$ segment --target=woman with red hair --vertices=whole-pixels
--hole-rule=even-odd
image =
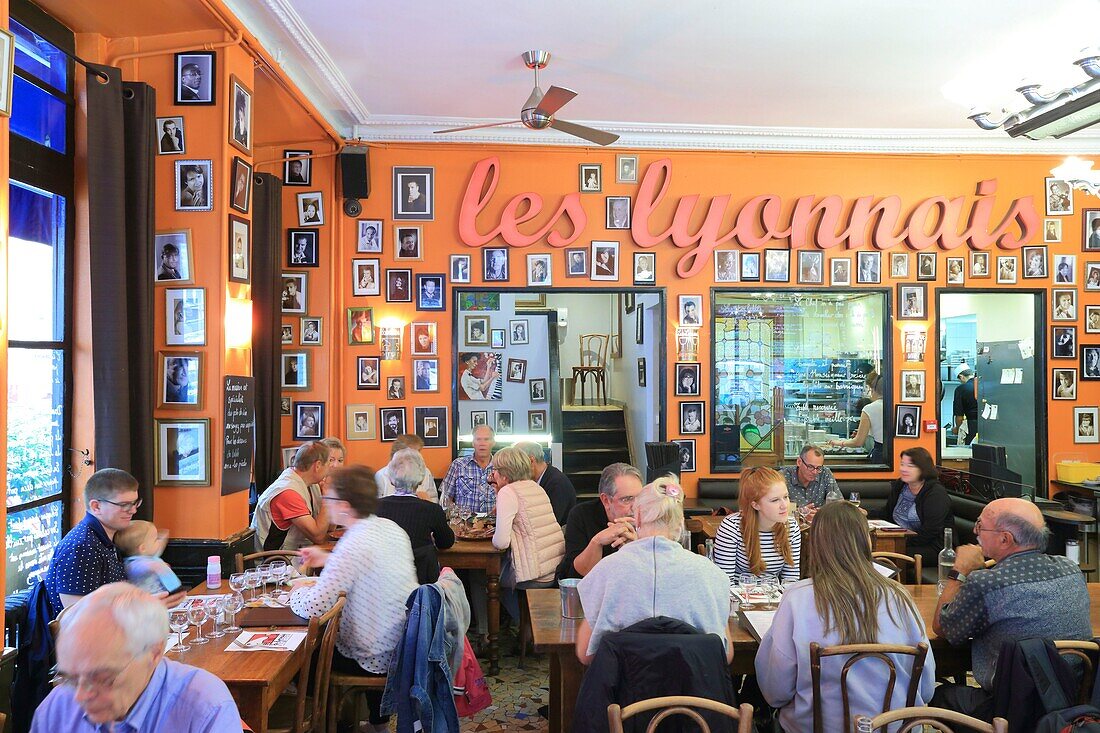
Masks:
[[[766,466],[742,470],[738,502],[740,511],[726,517],[719,526],[714,546],[714,561],[729,577],[733,584],[741,574],[772,575],[784,582],[797,581],[800,575],[799,569],[801,542],[799,526],[791,512],[786,481],[780,473]]]

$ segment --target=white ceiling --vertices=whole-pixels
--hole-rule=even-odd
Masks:
[[[1024,73],[1060,88],[1086,80],[1071,63],[1082,46],[1099,43],[1100,3],[1096,0],[878,0],[550,0],[418,0],[410,3],[373,0],[228,0],[235,10],[342,133],[374,140],[441,140],[433,128],[516,118],[534,79],[519,55],[529,48],[547,49],[554,55],[542,78],[543,89],[555,83],[581,93],[558,116],[623,133],[622,146],[781,149],[904,150],[938,152],[1089,152],[1100,149],[1100,134],[1085,132],[1051,145],[1011,139],[1003,131],[983,132],[967,119],[969,104],[1027,106],[1013,90]],[[447,136],[450,141],[482,140],[574,144],[578,141],[555,131],[532,132],[518,126]]]

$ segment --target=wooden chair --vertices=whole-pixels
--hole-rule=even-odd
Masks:
[[[963,727],[959,731],[977,731],[977,733],[1008,733],[1008,721],[1003,718],[994,718],[992,724],[963,714],[941,708],[925,707],[907,707],[879,714],[871,719],[871,731],[886,730],[889,724],[900,721],[907,721],[896,733],[906,733],[932,730],[941,733],[955,733],[955,729],[947,723]],[[859,721],[867,716],[857,716],[853,724],[858,726]]]
[[[235,554],[234,573],[241,573],[245,571],[246,563],[250,563],[253,565],[261,564],[255,561],[271,559],[282,559],[287,561],[288,565],[295,567],[300,559],[299,553],[295,551],[279,550],[258,552],[246,555],[239,553]]]
[[[327,733],[336,733],[337,722],[347,696],[354,692],[364,692],[369,690],[384,691],[388,679],[387,675],[372,675],[365,672],[358,674],[338,672],[333,670],[329,676],[326,704],[327,710]],[[331,653],[329,666],[331,670]]]
[[[890,707],[897,674],[893,661],[888,655],[893,653],[913,656],[910,681],[906,697],[906,706],[914,706],[919,685],[921,674],[928,651],[928,645],[922,642],[915,646],[876,644],[858,644],[823,647],[815,642],[810,644],[811,675],[813,688],[813,701],[814,733],[822,733],[826,728],[822,713],[821,674],[821,661],[823,657],[838,656],[848,656],[841,670],[840,681],[843,714],[841,730],[853,731],[848,721],[852,721],[847,686],[847,677],[851,668],[862,660],[879,660],[889,668],[883,700],[883,711]]]
[[[293,697],[284,695],[277,701],[270,714],[271,723],[269,729],[273,733],[324,733],[326,707],[333,652],[346,597],[342,592],[331,610],[318,618],[311,619],[305,642],[305,661],[295,681],[296,693]],[[317,653],[315,662],[312,655],[316,648]]]
[[[1096,672],[1096,664],[1100,656],[1100,644],[1092,641],[1066,640],[1055,640],[1054,643],[1060,656],[1080,659],[1084,666],[1084,672],[1079,686],[1077,704],[1084,704],[1089,702]]]
[[[662,708],[652,719],[646,729],[646,733],[653,733],[664,719],[674,715],[684,715],[692,719],[702,733],[710,733],[710,729],[701,715],[692,708],[698,708],[719,713],[737,721],[737,733],[750,733],[753,729],[753,706],[745,703],[736,708],[710,699],[688,696],[664,696],[636,702],[624,708],[617,704],[608,705],[608,716],[610,733],[623,733],[623,721],[638,714]]]
[[[62,618],[73,606],[69,606],[62,609],[55,619],[49,622],[48,627],[49,633],[51,634],[52,640],[56,647],[58,636],[60,630]],[[0,730],[2,730],[2,726],[0,726]]]
[[[586,334],[580,336],[580,366],[573,366],[574,397],[578,383],[580,387],[581,400],[580,404],[584,404],[586,382],[588,377],[593,376],[597,400],[602,399],[602,404],[607,404],[606,385],[606,357],[608,345],[610,338],[608,334]]]
[[[707,552],[705,543],[699,543],[696,548],[697,554],[702,556],[707,557]]]
[[[878,551],[871,554],[873,560],[880,560],[884,564],[888,565],[899,571],[899,577],[904,578],[905,572],[905,566],[911,566],[915,577],[915,585],[922,585],[922,558],[920,555],[910,556],[892,552]]]

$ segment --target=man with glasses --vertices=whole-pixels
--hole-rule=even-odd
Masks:
[[[565,554],[557,570],[558,579],[585,577],[601,559],[614,552],[625,543],[636,539],[633,515],[633,501],[644,485],[639,470],[626,463],[614,463],[604,469],[600,478],[598,499],[577,504],[569,514],[565,527]]]
[[[993,714],[993,678],[1002,643],[1032,637],[1051,639],[1092,639],[1088,588],[1078,565],[1064,556],[1044,555],[1049,533],[1040,510],[1032,502],[1017,498],[1004,498],[988,503],[973,528],[979,544],[958,546],[955,562],[938,603],[933,625],[934,631],[956,646],[972,639],[971,656],[974,676],[980,688],[945,683],[938,688],[930,704],[991,721]],[[987,557],[997,562],[992,568],[983,568]]]
[[[809,507],[808,517],[823,505],[830,490],[836,489],[839,494],[839,487],[830,469],[824,466],[825,460],[823,451],[815,445],[807,444],[802,449],[794,466],[786,466],[779,469],[786,481],[790,500],[799,507]]]
[[[297,550],[303,547],[324,542],[327,538],[329,523],[324,504],[320,499],[319,486],[328,473],[331,450],[328,445],[319,441],[304,443],[297,451],[292,463],[259,497],[251,526],[255,531],[255,543],[257,551],[283,550]]]
[[[99,588],[63,617],[57,647],[57,685],[35,713],[31,733],[50,733],[54,731],[93,732],[102,730],[218,732],[242,729],[239,712],[225,683],[207,671],[164,658],[164,648],[169,629],[166,608],[146,593],[126,583],[112,583]]]

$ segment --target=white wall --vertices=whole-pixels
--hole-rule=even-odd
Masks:
[[[611,396],[624,404],[629,438],[632,463],[645,473],[645,460],[644,442],[655,442],[658,438],[657,418],[660,413],[660,387],[659,338],[665,324],[658,322],[658,310],[659,297],[658,293],[641,293],[636,296],[637,309],[634,313],[623,316],[623,338],[622,357],[610,365],[612,369],[611,380],[614,385]],[[644,310],[644,344],[636,345],[636,320],[639,312]],[[640,357],[646,358],[646,387],[639,387],[637,363]]]
[[[1001,342],[1018,340],[1034,336],[1034,296],[1030,293],[983,293],[973,294],[961,292],[945,294],[940,300],[940,319],[963,315],[975,315],[978,329],[977,339],[981,342]],[[1078,308],[1082,308],[1079,296]]]
[[[587,334],[611,334],[611,306],[613,295],[606,293],[566,293],[556,294],[552,293],[547,295],[547,306],[552,309],[561,308],[569,309],[565,328],[558,326],[559,366],[561,377],[568,379],[572,374],[572,367],[580,365],[580,336]],[[613,378],[608,387],[610,396],[615,389]],[[609,367],[614,365],[609,355]]]

